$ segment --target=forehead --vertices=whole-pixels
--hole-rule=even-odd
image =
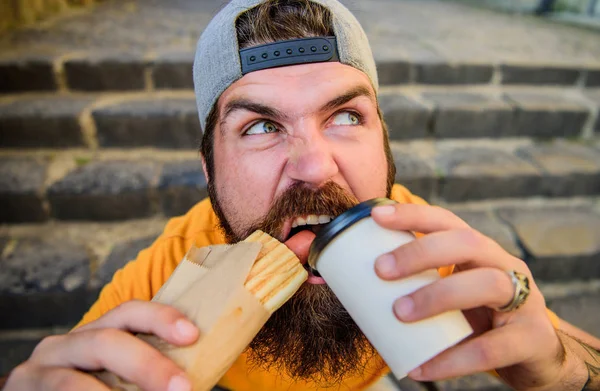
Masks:
[[[234,99],[245,99],[265,103],[276,104],[283,109],[298,109],[297,105],[308,106],[316,105],[344,93],[352,88],[362,86],[368,89],[375,98],[375,92],[366,74],[350,66],[335,62],[306,64],[269,69],[248,73],[225,90],[218,101],[219,109]]]

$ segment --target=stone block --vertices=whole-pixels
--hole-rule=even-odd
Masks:
[[[591,70],[587,70],[587,73],[585,82],[585,86],[588,87],[600,87],[600,69],[593,69],[595,70],[589,69]]]
[[[483,211],[474,211],[462,208],[462,209],[452,210],[456,214],[474,229],[480,232],[486,236],[492,239],[508,252],[518,258],[522,258],[523,254],[516,242],[515,236],[511,230],[507,225],[491,215],[487,212]]]
[[[506,102],[491,95],[477,93],[455,92],[427,92],[423,94],[424,98],[431,101],[436,105],[433,128],[434,135],[441,138],[452,137],[470,137],[474,138],[489,137],[502,137],[507,133],[513,116],[513,110]]]
[[[27,57],[9,57],[0,59],[0,93],[6,93],[40,91],[53,91],[57,89],[57,84],[56,82],[51,58],[25,56]]]
[[[93,282],[95,286],[100,288],[112,280],[112,278],[115,272],[125,266],[130,261],[135,259],[140,251],[148,247],[156,240],[156,236],[140,238],[117,244],[111,251],[107,258],[99,267]]]
[[[466,376],[450,380],[440,381],[435,382],[438,391],[508,391],[512,389],[495,377],[486,373],[481,373],[473,375]]]
[[[0,158],[0,203],[2,206],[0,209],[0,222],[36,222],[43,221],[48,219],[48,212],[44,205],[43,191],[47,168],[47,163],[39,160],[20,158]]]
[[[401,146],[391,142],[391,147],[392,153],[396,167],[396,171],[395,182],[403,185],[415,194],[427,200],[430,200],[435,190],[436,179],[434,170],[427,164],[425,160],[410,152],[405,146]]]
[[[13,340],[4,340],[0,339],[0,349],[3,353],[0,357],[0,386],[2,386],[2,382],[1,377],[6,376],[18,365],[27,360],[30,356],[33,350],[41,340],[41,338],[35,338],[37,339]]]
[[[594,104],[599,112],[599,113],[594,124],[592,125],[593,129],[594,130],[595,130],[597,134],[600,133],[600,90],[589,90],[585,92],[584,93],[585,97],[589,100],[593,106]]]
[[[155,213],[152,202],[153,182],[157,169],[156,164],[149,162],[127,161],[114,161],[104,162],[100,161],[90,163],[73,171],[49,187],[47,194],[51,205],[52,215],[58,219],[71,220],[116,220],[146,217]]]
[[[143,100],[123,102],[94,110],[92,114],[96,123],[98,143],[104,147],[135,147],[148,146],[166,148],[196,148],[199,144],[199,140],[201,136],[196,104],[194,99],[158,99],[156,100]]]
[[[594,293],[582,294],[546,300],[547,306],[561,318],[595,336],[600,335],[600,291]]]
[[[428,136],[432,114],[431,110],[424,105],[409,97],[396,93],[391,93],[388,92],[379,94],[378,100],[386,122],[389,129],[389,135],[391,140],[400,140],[414,138],[422,138]]]
[[[0,139],[3,147],[35,148],[48,147],[52,148],[86,146],[78,118],[84,108],[93,101],[88,97],[47,97],[35,98],[25,97],[0,104]]]
[[[64,64],[64,68],[68,87],[73,90],[86,91],[97,91],[112,90],[116,91],[139,90],[145,89],[145,75],[146,63],[142,55],[134,53],[89,53],[84,57],[68,59]]]
[[[492,78],[494,70],[491,64],[452,64],[445,62],[429,62],[425,63],[419,63],[415,64],[415,82],[419,84],[446,85],[471,84],[486,84],[490,82]]]
[[[0,236],[0,254],[4,251],[5,247],[11,240],[8,236]]]
[[[60,242],[29,238],[11,238],[12,243],[5,248],[0,259],[0,310],[3,314],[0,329],[20,329],[30,327],[72,326],[90,306],[98,293],[88,290],[90,275],[90,258],[84,246],[64,240]]]
[[[500,65],[501,75],[501,84],[511,84],[548,85],[574,85],[579,78],[581,71],[577,69],[555,67],[515,65]]]
[[[580,136],[589,115],[589,111],[583,103],[569,98],[563,95],[553,94],[547,92],[528,91],[524,92],[511,92],[504,94],[516,107],[515,117],[511,128],[510,135],[517,136],[527,136],[549,138],[559,137],[564,138]]]
[[[539,192],[541,176],[539,170],[530,163],[508,152],[489,148],[460,147],[441,147],[436,158],[436,169],[441,175],[439,187],[439,196],[448,202],[462,202],[470,200],[478,200],[494,198],[523,197],[535,195]]]
[[[16,243],[10,247],[9,251],[4,251],[0,257],[2,267],[0,269],[0,294],[25,294],[51,292],[71,292],[86,286],[90,279],[90,259],[84,246],[64,241],[60,243],[52,242],[45,242],[39,239],[13,238]]]
[[[174,216],[184,214],[198,202],[208,196],[207,191],[207,185],[200,160],[185,161],[168,163],[164,165],[159,181],[158,188],[163,212],[167,216]]]
[[[554,207],[506,208],[498,210],[498,215],[509,224],[516,233],[526,253],[525,259],[535,278],[544,281],[564,281],[568,280],[597,278],[600,274],[600,216],[591,207]]]
[[[21,294],[0,294],[0,309],[4,315],[0,324],[0,329],[16,329],[50,327],[64,327],[71,328],[79,321],[97,299],[99,291],[81,288],[70,292],[52,292]]]
[[[152,77],[155,88],[160,89],[194,89],[192,72],[194,52],[173,52],[160,54],[154,61],[152,65]]]
[[[378,80],[380,85],[389,85],[406,84],[410,82],[410,63],[403,61],[392,61],[387,60],[383,61],[378,61],[376,65],[377,65]]]
[[[558,197],[566,197],[582,195],[595,195],[600,194],[600,152],[589,146],[558,141],[551,144],[538,144],[520,148],[516,153],[521,157],[532,162],[541,169],[543,175],[541,182],[540,195]]]

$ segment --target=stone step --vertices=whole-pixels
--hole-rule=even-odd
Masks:
[[[61,152],[43,151],[3,154],[0,158],[0,199],[6,207],[2,209],[0,221],[5,222],[28,221],[44,221],[49,219],[70,220],[118,220],[148,217],[158,215],[172,216],[184,213],[195,203],[206,196],[206,184],[198,155],[194,152],[172,152],[145,150],[105,151],[100,154],[82,150],[70,150]]]
[[[462,87],[444,88],[411,86],[382,88],[380,92],[381,106],[390,129],[390,139],[395,140],[421,139],[534,137],[539,138],[588,138],[600,130],[600,89],[580,90],[575,89],[506,87],[466,88]],[[149,147],[168,149],[196,149],[199,143],[200,133],[194,93],[183,91],[179,92],[77,94],[41,94],[11,95],[0,98],[0,148],[47,148],[86,147],[91,149]]]
[[[559,85],[600,87],[600,51],[597,44],[598,36],[594,32],[555,24],[540,19],[524,18],[467,7],[455,2],[406,0],[402,1],[374,0],[367,2],[345,0],[346,4],[359,20],[368,36],[378,67],[381,84],[469,85]],[[131,3],[125,2],[106,2],[95,7],[93,11],[18,30],[0,37],[0,93],[26,91],[85,91],[165,89],[190,89],[192,85],[192,61],[197,39],[212,17],[222,6],[223,0],[179,0],[169,2],[151,1]],[[475,36],[464,30],[466,24],[479,33]]]
[[[20,53],[0,56],[0,94],[49,91],[95,92],[104,91],[192,90],[193,86],[192,68],[194,55],[193,51],[174,51],[168,49],[164,51],[132,52],[114,51],[63,53],[59,55],[45,55],[38,53]],[[454,61],[442,58],[388,59],[384,58],[377,61],[379,81],[382,86],[415,84],[430,85],[548,85],[600,87],[600,63],[591,65],[524,64],[520,62],[472,61]]]
[[[63,151],[51,150],[28,151],[0,150],[0,200],[5,207],[0,210],[0,222],[38,222],[50,220],[78,220],[109,221],[160,216],[171,216],[184,213],[196,202],[206,195],[206,184],[197,152],[144,149],[123,150],[107,149],[94,152],[86,149],[68,149]],[[600,140],[579,141],[557,140],[550,142],[542,142],[522,138],[499,140],[461,140],[393,142],[391,146],[397,169],[396,182],[404,184],[415,193],[433,202],[462,202],[478,200],[539,196],[548,197],[594,196],[600,194]]]
[[[116,222],[50,222],[38,224],[20,224],[0,226],[0,305],[3,315],[0,329],[71,327],[96,298],[100,288],[109,281],[116,270],[135,257],[140,250],[149,246],[164,228],[167,218],[150,218]],[[441,204],[456,213],[473,227],[494,240],[509,252],[527,262],[537,281],[546,283],[549,303],[574,320],[585,307],[586,299],[580,303],[574,297],[600,294],[600,274],[600,197],[590,198],[546,199],[521,199],[454,204]],[[600,335],[600,318],[590,317],[592,323],[587,323],[580,317],[576,321]],[[571,306],[559,303],[576,303]]]

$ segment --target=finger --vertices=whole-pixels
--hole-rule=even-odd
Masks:
[[[170,343],[178,345],[187,345],[192,343],[198,338],[199,334],[197,327],[192,323],[178,310],[170,306],[154,302],[134,300],[125,303],[110,311],[97,320],[72,331],[79,332],[96,329],[111,328],[149,334],[153,334]]]
[[[166,390],[170,381],[176,381],[179,377],[184,376],[182,369],[145,342],[126,332],[111,328],[93,329],[65,335],[46,338],[35,350],[30,359],[34,364],[42,366],[70,367],[86,370],[100,370],[105,369],[146,390],[153,391]]]
[[[479,268],[455,274],[439,280],[397,300],[394,304],[394,313],[402,322],[411,322],[431,317],[452,310],[464,310],[481,307],[497,308],[503,306],[512,299],[514,292],[512,281],[507,273],[495,268]]]
[[[464,229],[469,227],[469,225],[453,213],[448,210],[436,206],[409,204],[395,204],[377,207],[372,210],[371,215],[376,222],[383,227],[396,230],[409,231],[424,233],[429,233],[454,229]]]
[[[17,367],[12,371],[10,376],[4,389],[6,391],[33,390],[58,391],[78,391],[82,390],[91,391],[109,391],[109,388],[96,379],[89,375],[73,370],[65,368],[45,368],[35,367],[26,363]]]
[[[504,327],[492,330],[476,338],[465,341],[441,353],[415,370],[410,372],[409,376],[416,380],[439,380],[463,376],[509,366],[526,361],[529,357],[531,352],[536,350],[530,339],[529,334],[524,332],[524,328],[513,325],[508,325]]]
[[[497,243],[471,228],[433,233],[405,244],[399,247],[390,253],[384,254],[376,260],[375,268],[379,277],[386,280],[397,279],[427,270],[445,266],[456,265],[463,270],[475,267],[494,267],[502,269],[528,270],[524,263],[504,251]]]
[[[83,390],[90,391],[111,391],[108,387],[92,376],[75,370],[63,368],[44,368],[40,370],[39,385],[37,389],[61,391],[79,391]]]

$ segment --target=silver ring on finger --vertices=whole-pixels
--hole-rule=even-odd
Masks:
[[[499,312],[510,312],[515,310],[522,306],[526,301],[530,293],[530,289],[529,278],[524,274],[514,270],[507,272],[513,283],[514,293],[512,298],[509,303],[504,306],[494,309]]]

